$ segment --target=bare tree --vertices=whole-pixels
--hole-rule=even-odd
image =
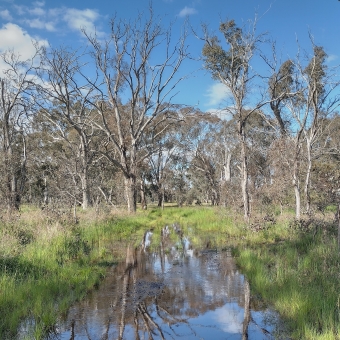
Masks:
[[[36,54],[26,61],[22,61],[21,56],[13,51],[6,51],[0,55],[0,59],[7,66],[0,79],[0,117],[2,132],[2,145],[3,161],[4,186],[3,188],[8,211],[19,209],[22,194],[24,189],[26,177],[26,160],[27,162],[25,131],[32,104],[29,93],[33,90],[33,76],[32,72],[36,65],[39,48],[36,44]]]
[[[84,32],[93,49],[93,56],[96,63],[96,69],[106,87],[97,86],[98,94],[97,101],[92,103],[100,118],[96,122],[96,126],[106,134],[106,150],[101,153],[120,169],[124,175],[128,211],[136,212],[137,187],[136,180],[138,167],[150,153],[143,145],[143,136],[158,117],[157,124],[164,124],[163,128],[157,133],[162,134],[175,120],[181,120],[180,110],[172,104],[175,88],[184,77],[178,75],[179,70],[188,55],[185,43],[186,34],[185,33],[174,43],[171,31],[171,27],[163,29],[160,18],[154,17],[151,7],[148,18],[141,14],[134,22],[128,22],[112,19],[110,37],[104,42],[95,36],[90,35]]]
[[[45,117],[54,127],[52,135],[55,140],[65,140],[74,155],[74,159],[68,161],[75,162],[72,166],[74,175],[79,178],[81,184],[82,198],[82,206],[85,210],[90,203],[89,172],[89,168],[92,162],[94,154],[90,147],[95,133],[92,122],[92,112],[89,107],[89,103],[93,94],[95,89],[93,85],[90,85],[82,73],[87,64],[81,61],[83,55],[77,51],[68,50],[64,48],[45,50],[42,56],[43,64],[40,70],[40,83],[38,84],[39,94],[37,101],[41,112]]]

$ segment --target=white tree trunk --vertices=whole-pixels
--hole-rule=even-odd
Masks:
[[[128,211],[130,213],[135,213],[137,209],[137,195],[136,180],[134,176],[132,175],[131,177],[125,178],[125,191],[127,203]]]
[[[231,178],[231,155],[232,154],[228,153],[226,159],[226,161],[223,167],[224,169],[224,174],[225,180],[226,182],[230,182]]]
[[[241,159],[242,163],[241,170],[241,183],[243,199],[244,211],[244,216],[245,220],[249,221],[250,215],[249,195],[248,188],[248,167],[247,160],[246,147],[245,136],[241,134]]]
[[[307,164],[306,175],[304,191],[305,195],[306,205],[306,212],[309,216],[311,212],[311,199],[310,195],[311,177],[312,162],[311,151],[311,145],[310,140],[307,139],[306,143],[307,151]]]

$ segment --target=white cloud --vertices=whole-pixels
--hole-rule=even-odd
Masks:
[[[41,29],[45,29],[48,31],[56,31],[56,29],[53,22],[45,22],[37,18],[35,19],[29,20],[25,20],[25,23],[29,25],[30,27],[35,28]]]
[[[338,56],[333,54],[331,54],[327,56],[326,61],[327,63],[331,63],[333,61],[338,59]]]
[[[48,15],[55,18],[61,15],[64,11],[62,8],[53,8],[48,10]]]
[[[71,8],[67,8],[63,19],[66,21],[69,27],[70,28],[76,31],[80,31],[78,30],[83,29],[90,33],[94,33],[95,31],[95,27],[94,22],[99,18],[99,14],[94,10],[89,9],[81,10]]]
[[[226,86],[221,83],[216,83],[212,85],[207,89],[206,95],[209,99],[207,104],[205,105],[210,106],[216,106],[220,104],[227,98],[230,93],[230,92],[226,87]]]
[[[11,21],[12,19],[12,17],[9,11],[6,9],[7,10],[0,11],[0,17],[5,20]]]
[[[8,23],[0,28],[0,37],[1,35],[0,44],[0,53],[3,53],[7,51],[12,51],[22,62],[33,57],[36,51],[36,50],[32,42],[33,41],[37,42],[38,45],[43,46],[48,46],[47,40],[35,39],[20,27],[17,25],[12,23]],[[3,76],[3,71],[7,69],[8,65],[0,58],[0,77]]]
[[[0,53],[1,53],[7,50],[12,50],[16,53],[20,55],[22,60],[28,59],[32,57],[35,51],[32,41],[33,40],[37,41],[39,45],[43,46],[47,46],[48,42],[45,40],[41,40],[35,39],[20,27],[17,25],[12,23],[4,24],[0,31],[0,37],[1,35],[0,44]]]
[[[25,13],[25,7],[23,6],[18,5],[14,5],[14,7],[16,10],[16,14],[19,15],[24,15]]]
[[[179,17],[185,17],[190,15],[197,14],[197,10],[193,8],[185,6],[180,12],[179,15]]]
[[[34,5],[38,7],[43,7],[45,5],[45,1],[37,1],[33,2],[33,6]]]
[[[34,7],[36,8],[28,9],[28,12],[32,15],[38,16],[42,16],[46,15],[46,11],[40,7]]]
[[[87,9],[81,10],[73,8],[63,7],[57,7],[48,9],[44,7],[46,2],[42,1],[34,1],[31,6],[19,5],[12,5],[16,15],[21,17],[18,21],[18,23],[22,23],[27,25],[32,28],[50,31],[56,31],[60,29],[60,32],[65,32],[66,27],[74,31],[80,32],[81,29],[85,29],[90,34],[96,32],[99,37],[104,34],[96,30],[95,22],[100,18],[100,14],[95,9]],[[0,12],[0,17],[9,17],[11,14],[7,10]],[[61,24],[65,27],[60,27]]]
[[[244,312],[243,311],[236,303],[231,303],[233,304],[228,304],[220,308],[215,311],[216,323],[219,324],[222,330],[227,333],[237,334],[242,332],[242,324],[244,316]]]

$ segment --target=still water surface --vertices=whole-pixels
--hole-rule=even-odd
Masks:
[[[126,261],[112,268],[98,290],[91,293],[86,300],[82,301],[71,308],[66,319],[58,325],[58,340],[83,339],[101,340],[108,339],[253,339],[277,339],[279,322],[275,313],[251,297],[249,285],[244,276],[237,268],[230,251],[219,251],[210,249],[198,250],[191,249],[188,239],[181,238],[181,242],[174,246],[163,238],[158,251],[149,251],[147,245],[150,234],[145,237],[146,242],[138,250],[127,248]]]

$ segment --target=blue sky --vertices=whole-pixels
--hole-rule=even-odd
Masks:
[[[155,13],[164,16],[164,24],[168,21],[175,21],[175,27],[180,28],[187,16],[193,28],[199,33],[202,22],[208,24],[211,31],[218,31],[219,21],[227,19],[234,19],[240,26],[249,19],[253,19],[256,13],[259,19],[256,32],[261,33],[268,32],[268,38],[276,40],[277,48],[283,60],[297,54],[297,39],[301,48],[310,53],[311,49],[308,32],[312,33],[316,44],[324,46],[328,56],[328,62],[331,67],[340,63],[340,1],[335,0],[317,1],[295,0],[187,0],[153,0],[153,8]],[[79,29],[85,27],[88,32],[96,30],[104,39],[109,30],[109,21],[115,13],[119,18],[135,18],[139,11],[146,11],[150,0],[73,1],[34,1],[0,0],[0,53],[10,48],[15,50],[24,57],[28,57],[32,52],[31,39],[37,39],[41,44],[57,47],[61,45],[65,46],[80,47],[87,44]],[[175,101],[182,104],[197,105],[203,111],[220,108],[224,105],[225,91],[219,84],[212,80],[209,74],[202,69],[202,62],[198,60],[185,64],[182,72],[191,74],[190,78],[181,83]],[[203,43],[192,35],[188,40],[191,53],[194,58],[199,58]],[[261,67],[261,72],[266,73],[266,69]],[[268,44],[264,49],[269,50]]]

